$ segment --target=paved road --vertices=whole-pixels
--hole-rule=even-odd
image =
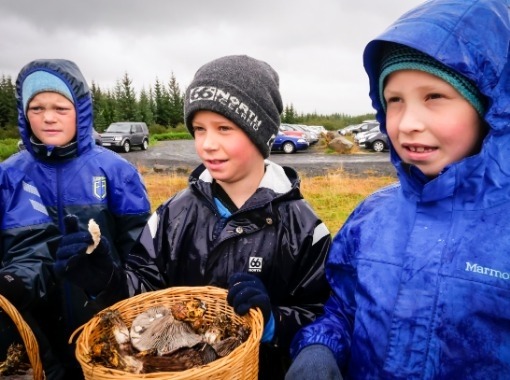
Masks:
[[[294,167],[297,171],[307,175],[323,175],[328,172],[341,170],[356,175],[374,175],[395,176],[395,171],[389,160],[389,152],[375,153],[369,152],[349,155],[333,154],[325,154],[318,149],[313,148],[291,154],[276,152],[271,153],[270,159],[281,165]],[[200,161],[194,150],[193,140],[180,140],[176,141],[163,141],[150,146],[146,152],[135,148],[130,152],[121,155],[136,165],[140,165],[158,170],[188,173],[198,165]]]

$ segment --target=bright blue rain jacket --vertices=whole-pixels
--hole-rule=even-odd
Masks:
[[[426,2],[404,15],[375,40],[368,44],[364,53],[364,64],[370,80],[370,95],[383,131],[385,131],[385,115],[379,99],[378,79],[381,47],[388,41],[404,44],[427,53],[472,80],[489,101],[485,119],[490,129],[479,153],[448,166],[438,177],[427,182],[420,180],[415,169],[405,168],[395,151],[391,150],[391,159],[398,172],[400,183],[383,189],[370,196],[357,207],[334,239],[325,269],[334,292],[325,307],[325,315],[299,332],[294,341],[292,354],[296,355],[303,347],[313,344],[324,344],[332,350],[346,379],[510,379],[510,91],[509,62],[510,28],[508,3],[503,0],[443,0]]]
[[[12,156],[3,163],[6,167],[15,167],[30,175],[38,189],[44,204],[53,220],[64,233],[63,219],[65,215],[74,214],[78,216],[81,229],[86,229],[90,219],[94,219],[100,227],[101,234],[108,239],[112,255],[119,266],[124,262],[142,229],[150,216],[150,205],[147,192],[141,176],[133,165],[116,153],[100,146],[96,146],[92,137],[93,119],[93,107],[91,93],[85,80],[78,68],[73,62],[60,59],[41,59],[28,64],[20,71],[16,83],[16,91],[20,134],[26,149]],[[62,79],[67,85],[73,97],[76,113],[77,132],[76,139],[76,150],[70,155],[47,155],[44,147],[37,149],[31,140],[31,128],[22,108],[21,91],[23,83],[27,76],[38,70],[46,71]],[[103,308],[118,300],[128,296],[128,289],[118,285],[113,291],[100,293],[95,299],[91,299],[80,289],[64,280],[57,305],[45,317],[49,320],[58,320],[49,338],[59,342],[64,349],[71,351],[72,347],[66,343],[71,333]],[[129,294],[142,290],[142,285],[133,282],[136,277],[130,276],[129,285]],[[140,258],[138,270],[143,271],[146,263]],[[121,283],[121,279],[117,278],[116,284]]]

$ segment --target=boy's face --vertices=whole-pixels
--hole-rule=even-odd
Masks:
[[[43,92],[38,94],[29,102],[27,112],[27,117],[34,135],[45,145],[62,146],[68,144],[74,137],[76,133],[76,112],[73,103],[61,94],[53,92]]]
[[[219,114],[214,112],[202,110],[195,113],[192,122],[194,132],[195,146],[198,155],[215,180],[221,183],[230,184],[248,181],[252,184],[258,185],[264,173],[264,159],[262,155],[246,134],[233,122]]]
[[[398,155],[406,163],[415,165],[426,175],[430,177],[436,176],[448,165],[475,153],[479,146],[483,137],[482,123],[476,111],[465,98],[448,83],[441,79],[425,72],[413,70],[394,71],[388,78],[384,90],[384,97],[387,103],[386,124],[388,135]]]

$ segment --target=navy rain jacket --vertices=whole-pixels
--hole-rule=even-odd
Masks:
[[[212,193],[212,177],[202,164],[191,174],[189,187],[175,195],[157,209],[141,235],[135,253],[151,252],[157,259],[167,286],[195,286],[212,285],[228,289],[228,277],[237,272],[247,272],[258,276],[263,282],[270,296],[276,325],[275,337],[271,344],[261,344],[260,378],[274,379],[283,378],[289,360],[288,351],[291,339],[299,328],[309,323],[322,313],[323,305],[329,294],[329,289],[324,272],[324,263],[331,239],[329,231],[310,206],[302,197],[299,187],[300,181],[295,171],[266,161],[266,173],[257,191],[240,209],[227,218],[223,218],[217,210]]]
[[[401,17],[379,37],[367,45],[364,55],[365,67],[370,79],[370,95],[383,131],[385,127],[385,115],[379,99],[378,82],[381,47],[388,41],[404,44],[427,53],[472,80],[489,101],[485,119],[490,129],[479,153],[449,165],[437,178],[424,183],[405,168],[395,151],[391,150],[391,159],[398,172],[400,183],[381,190],[369,197],[356,208],[334,239],[326,265],[326,273],[334,293],[325,306],[325,316],[301,331],[293,343],[292,354],[296,355],[303,347],[313,344],[324,344],[332,350],[346,379],[510,379],[510,100],[509,63],[510,27],[508,2],[501,0],[443,0],[426,2]]]
[[[59,232],[52,222],[33,183],[21,172],[14,168],[0,167],[0,274],[10,274],[22,279],[25,291],[19,298],[9,300],[18,310],[22,311],[46,298],[54,283],[51,273],[53,263],[52,253],[60,236]],[[4,295],[0,288],[0,294]]]
[[[99,225],[102,236],[106,237],[110,243],[111,253],[120,266],[129,252],[150,215],[150,205],[147,192],[142,179],[135,167],[116,153],[95,144],[92,137],[93,119],[93,107],[91,95],[87,84],[78,67],[71,61],[55,59],[53,60],[37,60],[26,65],[19,73],[16,85],[19,130],[26,149],[12,156],[3,163],[7,167],[16,167],[30,175],[38,189],[44,204],[53,220],[64,233],[63,219],[67,214],[74,214],[78,216],[81,229],[86,229],[90,219],[94,219]],[[22,108],[21,91],[23,82],[28,75],[37,70],[47,71],[63,80],[68,86],[73,97],[77,121],[76,152],[70,156],[52,154],[48,156],[45,148],[31,143],[31,128]],[[56,319],[58,324],[54,329],[64,335],[59,338],[57,333],[52,333],[51,337],[60,343],[66,350],[68,337],[75,329],[87,321],[97,312],[114,302],[129,295],[124,286],[114,286],[114,292],[102,292],[93,301],[80,289],[67,282],[63,282],[59,302],[62,307],[57,307],[50,313],[44,313],[40,318]],[[139,270],[144,270],[141,258]]]

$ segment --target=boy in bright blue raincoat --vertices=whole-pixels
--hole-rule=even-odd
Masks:
[[[335,237],[326,264],[326,274],[334,292],[325,306],[325,315],[300,331],[293,341],[292,354],[295,359],[286,379],[445,379],[510,379],[510,80],[509,58],[510,34],[509,3],[501,0],[438,0],[426,2],[405,14],[364,49],[364,64],[370,80],[370,95],[382,129],[391,139],[391,159],[398,172],[399,183],[376,192],[358,206]]]
[[[19,131],[26,149],[3,162],[4,167],[15,167],[30,174],[52,219],[64,235],[55,254],[54,272],[59,280],[60,292],[53,294],[54,306],[41,310],[38,320],[48,336],[67,371],[66,378],[78,379],[83,376],[74,355],[73,348],[68,342],[71,333],[103,308],[136,292],[151,290],[138,281],[131,271],[154,271],[139,254],[135,259],[137,268],[127,268],[127,279],[116,270],[126,261],[126,257],[150,215],[150,205],[146,189],[141,176],[134,166],[114,152],[96,145],[92,137],[93,123],[93,110],[92,95],[83,74],[74,62],[62,59],[40,59],[28,63],[20,70],[16,83]],[[87,228],[91,218],[98,224],[101,235],[100,242],[90,254],[86,253],[93,240]],[[48,373],[48,379],[59,378]]]

